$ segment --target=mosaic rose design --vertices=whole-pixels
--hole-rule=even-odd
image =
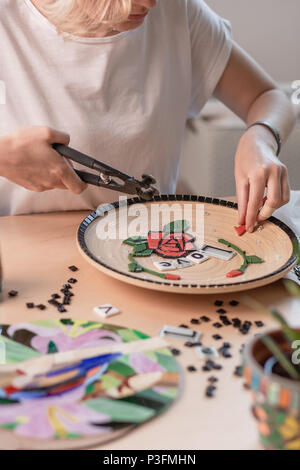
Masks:
[[[178,258],[186,255],[188,252],[197,250],[193,242],[195,238],[191,235],[187,233],[179,232],[175,232],[171,233],[162,231],[160,232],[149,232],[148,236],[147,241],[148,248],[152,250],[160,256],[168,258]]]

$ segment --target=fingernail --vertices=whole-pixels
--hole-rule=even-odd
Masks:
[[[253,226],[250,226],[248,230],[248,232],[252,233],[254,229]]]

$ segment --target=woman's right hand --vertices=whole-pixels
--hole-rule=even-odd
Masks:
[[[0,175],[17,184],[29,190],[40,192],[56,188],[69,190],[76,194],[80,194],[87,186],[77,175],[74,171],[70,162],[57,153],[52,147],[52,144],[57,143],[68,145],[70,140],[69,135],[59,131],[54,130],[48,127],[33,126],[21,129],[9,135],[0,137]]]

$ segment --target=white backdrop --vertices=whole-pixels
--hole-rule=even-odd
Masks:
[[[300,0],[205,0],[209,5],[222,16],[230,20],[232,24],[234,39],[243,47],[279,82],[285,84],[285,89],[292,92],[291,83],[296,80],[300,80]],[[233,173],[233,165],[236,146],[244,128],[244,124],[223,106],[215,103],[208,103],[201,116],[194,123],[197,132],[193,133],[187,128],[185,142],[177,192],[184,192],[207,195],[226,196],[235,194],[235,187]],[[299,121],[292,135],[283,150],[281,158],[287,165],[289,170],[292,189],[300,189],[300,112]]]
[[[232,22],[234,39],[261,63],[268,72],[278,81],[285,82],[300,79],[300,0],[206,0],[206,3],[219,14],[227,18]]]

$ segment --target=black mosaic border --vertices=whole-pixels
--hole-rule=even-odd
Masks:
[[[89,250],[85,242],[85,232],[89,225],[100,216],[95,210],[85,218],[79,227],[77,235],[79,245],[86,255],[98,264],[111,271],[123,276],[148,283],[160,285],[171,286],[178,288],[188,288],[195,289],[216,288],[250,284],[262,280],[267,279],[281,273],[283,271],[292,266],[296,259],[295,255],[292,255],[286,263],[279,269],[267,275],[257,278],[251,280],[232,283],[220,284],[185,284],[173,283],[149,279],[144,279],[132,274],[120,271],[102,262],[93,255]],[[172,195],[159,195],[154,197],[153,201],[156,202],[162,201],[163,202],[185,201],[198,202],[223,206],[238,210],[238,204],[233,202],[217,198],[192,195]],[[293,243],[297,238],[294,232],[284,223],[278,219],[272,216],[268,220],[277,226],[287,234],[291,241]],[[145,204],[145,201],[138,197],[135,197],[127,200],[127,206],[141,203]],[[119,201],[112,203],[106,203],[110,205],[114,208],[119,208]]]

